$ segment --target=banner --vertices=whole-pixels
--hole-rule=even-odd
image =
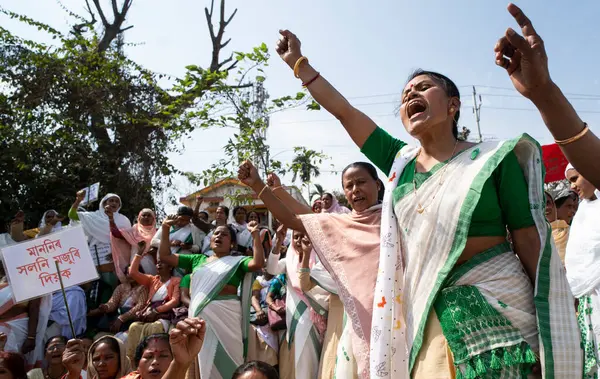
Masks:
[[[98,274],[90,253],[86,238],[82,226],[64,228],[58,232],[53,233],[28,241],[5,247],[1,249],[4,266],[14,297],[15,303],[21,302],[55,292],[61,288],[55,262],[59,263],[60,272],[65,288],[91,281],[98,279]]]
[[[542,146],[542,152],[543,160],[546,170],[545,183],[548,183],[563,180],[565,179],[564,171],[568,163],[568,161],[557,144],[551,144]]]
[[[86,205],[98,200],[99,196],[99,189],[100,183],[99,182],[93,184],[88,187],[81,189],[86,191],[85,197],[81,203],[81,205]]]

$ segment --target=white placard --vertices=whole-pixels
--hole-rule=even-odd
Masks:
[[[5,269],[16,303],[52,293],[61,289],[55,262],[58,261],[63,282],[65,288],[95,280],[99,277],[91,256],[85,235],[82,226],[64,228],[60,231],[21,243],[5,247],[1,249]]]
[[[86,191],[85,196],[81,204],[82,205],[90,204],[91,203],[98,200],[99,196],[99,191],[100,183],[98,182],[93,184],[88,187],[81,189]]]

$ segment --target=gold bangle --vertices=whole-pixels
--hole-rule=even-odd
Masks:
[[[584,129],[580,132],[574,136],[570,138],[562,140],[555,140],[555,143],[559,145],[566,145],[576,141],[583,137],[589,130],[588,124],[584,122]]]
[[[267,186],[266,184],[260,192],[259,191],[258,198],[260,198],[262,194],[265,190],[266,189],[268,188],[268,184]]]
[[[272,193],[273,192],[278,189],[283,189],[283,187],[282,186],[278,186],[271,189]]]
[[[305,61],[308,62],[308,58],[304,57],[306,56],[301,56],[296,62],[293,69],[295,77],[298,78],[300,78],[299,73],[300,64]]]

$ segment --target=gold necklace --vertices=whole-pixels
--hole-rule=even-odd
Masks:
[[[416,211],[420,214],[422,214],[428,206],[432,204],[440,189],[443,183],[443,179],[445,175],[449,162],[445,164],[445,165],[441,174],[437,189],[431,200],[428,204],[424,206],[419,202],[417,203],[417,207]],[[418,152],[415,158],[415,165],[413,179],[413,184],[415,199],[417,196],[417,190],[416,179],[418,158],[422,150],[422,147]],[[458,144],[458,140],[456,140],[450,159],[451,160],[454,156]]]

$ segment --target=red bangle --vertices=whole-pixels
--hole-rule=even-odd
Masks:
[[[306,82],[301,85],[304,87],[306,87],[313,83],[314,81],[320,77],[320,73],[318,71],[317,73],[313,78]]]

